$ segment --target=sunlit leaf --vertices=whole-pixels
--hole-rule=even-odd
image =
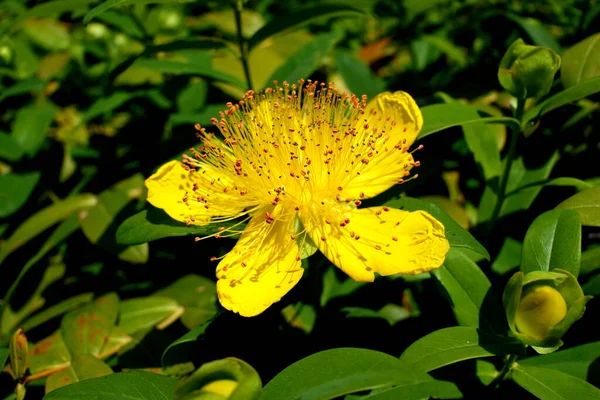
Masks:
[[[600,32],[592,35],[566,50],[562,57],[561,64],[561,77],[563,85],[568,88],[580,83],[586,80],[600,76]]]
[[[159,3],[163,4],[174,3],[187,3],[195,0],[107,0],[90,10],[85,16],[82,23],[86,24],[91,21],[91,20],[105,11],[110,9],[114,7],[131,5],[134,4],[153,4]]]
[[[582,226],[593,226],[600,227],[600,186],[595,186],[595,187],[584,190],[559,204],[556,208],[558,210],[572,210],[576,211],[580,218]]]
[[[589,383],[583,380],[556,370],[517,364],[511,371],[511,377],[515,382],[535,396],[541,399],[571,399],[575,398],[596,399],[600,399],[600,390]]]
[[[112,369],[105,363],[94,356],[84,354],[75,356],[68,367],[49,376],[46,382],[45,393],[49,393],[59,388],[78,382],[93,378],[101,377],[112,373]]]

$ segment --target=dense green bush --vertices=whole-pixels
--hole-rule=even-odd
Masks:
[[[600,294],[600,140],[597,132],[600,84],[600,3],[593,1],[362,0],[358,1],[49,0],[1,0],[0,5],[0,318],[0,398],[215,399],[376,399],[473,398],[533,395],[541,399],[600,398],[600,345],[593,325],[599,313],[595,295]],[[310,240],[310,232],[333,232],[307,218],[292,231],[301,281],[288,293],[255,292],[252,299],[266,297],[264,307],[249,317],[225,299],[225,286],[215,285],[215,262],[231,251],[247,221],[248,210],[210,225],[148,199],[148,189],[187,203],[163,181],[145,180],[186,155],[213,158],[215,149],[240,139],[242,151],[257,150],[256,160],[266,160],[252,141],[229,133],[257,121],[277,121],[279,104],[263,117],[248,111],[241,123],[218,126],[241,98],[254,107],[248,88],[256,91],[257,105],[264,88],[297,85],[300,79],[333,83],[339,92],[355,93],[356,118],[376,112],[413,124],[417,163],[404,166],[407,175],[389,190],[352,197],[351,204],[399,215],[430,215],[442,224],[450,248],[441,267],[431,264],[419,274],[379,276],[371,283],[353,280],[334,266],[323,242]],[[347,128],[341,116],[321,120],[306,111],[290,112],[291,127],[334,125],[328,133]],[[386,167],[375,168],[381,150],[379,137],[367,143],[377,152],[363,181],[367,188],[388,172]],[[256,248],[251,241],[242,257],[266,257],[283,249],[282,241]],[[307,128],[302,137],[335,151],[326,138]],[[411,94],[400,99],[376,95],[399,91]],[[224,195],[212,207],[235,207]],[[414,137],[398,147],[405,158]],[[294,103],[291,97],[279,99],[284,108]],[[280,217],[266,213],[267,225]],[[330,186],[331,198],[343,189]],[[420,112],[407,98],[414,97]]]

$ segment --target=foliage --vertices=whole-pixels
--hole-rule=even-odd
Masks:
[[[600,343],[588,325],[600,315],[594,295],[600,295],[600,194],[598,120],[600,81],[600,5],[594,1],[432,0],[307,1],[235,0],[224,2],[196,0],[0,0],[0,361],[0,398],[223,399],[363,399],[482,398],[486,396],[524,396],[524,390],[541,399],[600,398]],[[258,317],[244,318],[220,309],[210,257],[225,255],[235,242],[226,238],[193,239],[218,233],[216,226],[187,226],[147,203],[144,180],[161,165],[195,147],[194,124],[206,125],[248,89],[263,90],[275,80],[293,83],[302,78],[335,83],[341,90],[371,97],[384,91],[405,90],[415,98],[423,113],[419,176],[363,203],[428,212],[444,224],[451,248],[442,267],[421,275],[380,277],[368,285],[345,277],[318,253],[301,261],[306,277],[283,299]],[[560,304],[549,311],[523,309],[533,298]],[[230,221],[227,226],[242,226],[244,221]]]

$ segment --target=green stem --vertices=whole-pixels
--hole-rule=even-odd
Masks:
[[[240,58],[243,68],[248,89],[251,90],[252,88],[252,83],[251,79],[249,66],[248,61],[248,50],[246,42],[243,36],[242,29],[242,22],[243,0],[237,0],[234,8],[234,12],[237,31],[238,42],[240,53]]]
[[[506,358],[508,359],[506,359],[503,367],[499,373],[490,384],[489,387],[493,388],[497,387],[500,383],[500,382],[504,380],[509,372],[510,372],[516,361],[518,357],[518,355],[512,354],[511,355]]]
[[[510,174],[511,167],[515,157],[518,140],[521,134],[522,130],[521,126],[524,112],[525,99],[518,99],[517,104],[517,108],[515,113],[515,117],[519,122],[519,127],[513,127],[512,131],[511,140],[509,146],[509,151],[506,158],[503,174],[500,180],[499,187],[497,193],[497,200],[490,219],[490,231],[500,215],[504,201],[506,198],[506,191]]]

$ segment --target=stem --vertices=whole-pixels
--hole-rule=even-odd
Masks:
[[[240,59],[243,67],[248,90],[252,90],[252,84],[248,62],[248,49],[242,31],[242,22],[243,0],[237,0],[234,8],[234,12],[237,31],[238,42],[240,53]]]
[[[504,365],[500,372],[499,373],[490,384],[489,387],[495,388],[496,387],[500,384],[500,382],[504,380],[509,372],[510,372],[516,361],[519,355],[511,354],[506,360]]]
[[[499,188],[497,194],[497,199],[490,221],[490,230],[492,229],[500,214],[504,201],[506,198],[506,192],[511,168],[515,157],[518,140],[522,131],[522,123],[524,111],[525,99],[518,99],[515,117],[519,122],[519,128],[512,127],[512,133],[509,150],[507,155],[503,173],[499,184]]]

